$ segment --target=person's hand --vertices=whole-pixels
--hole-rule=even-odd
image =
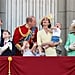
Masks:
[[[21,48],[21,51],[24,51],[25,49],[25,47],[23,45]]]
[[[8,42],[9,49],[12,50],[12,43],[10,42]]]
[[[49,48],[49,45],[46,45],[42,47],[45,49]]]
[[[29,49],[29,45],[30,46],[28,42],[26,40],[25,42],[24,40],[23,45],[21,48],[22,51],[26,50],[24,49]]]
[[[75,50],[75,43],[72,43],[69,47],[69,49],[74,50]]]
[[[27,46],[26,45],[28,42],[29,41],[24,41],[23,44],[23,46]]]
[[[37,45],[36,41],[33,45],[33,46],[37,46]]]
[[[60,43],[61,42],[57,42],[53,44],[56,46],[60,44]]]
[[[49,28],[48,29],[48,30],[51,34],[53,31]]]
[[[23,44],[22,48],[21,46],[21,51],[24,51],[27,43],[27,41],[24,41]]]
[[[48,43],[50,47],[54,47],[56,45],[52,42],[50,42]]]
[[[32,52],[36,50],[37,43],[35,42],[32,47],[31,50]]]

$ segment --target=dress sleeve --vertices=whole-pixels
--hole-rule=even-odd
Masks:
[[[42,42],[40,32],[37,32],[37,43],[38,45],[42,45]]]

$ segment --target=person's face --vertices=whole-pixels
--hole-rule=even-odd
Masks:
[[[61,24],[60,23],[56,23],[55,27],[59,28],[60,29],[61,28]]]
[[[43,25],[47,25],[48,27],[49,23],[49,22],[47,18],[44,18],[43,21]]]
[[[29,48],[30,46],[28,42],[26,44],[26,48]]]
[[[43,21],[42,26],[43,24],[43,28],[48,28],[49,22],[47,18],[44,18]]]
[[[10,37],[9,33],[4,31],[3,33],[3,37],[4,39],[9,38],[10,38]]]
[[[36,25],[36,19],[34,18],[32,18],[31,27],[37,26]]]
[[[4,25],[3,24],[0,19],[0,26]]]

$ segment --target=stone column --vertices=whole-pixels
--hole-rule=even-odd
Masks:
[[[5,29],[6,27],[6,0],[0,0],[0,17],[3,21],[3,25],[2,28]]]
[[[57,19],[57,9],[56,11],[57,7],[57,0],[6,0],[6,28],[9,29],[12,34],[12,36],[15,28],[15,27],[20,25],[26,22],[25,21],[25,20],[27,16],[35,16],[37,21],[37,26],[40,30],[41,29],[40,24],[39,26],[40,22],[40,20],[43,16],[50,15],[48,14],[52,13],[54,18],[53,25],[55,21],[56,23]]]
[[[58,1],[57,4],[57,22],[60,22],[62,25],[62,30],[61,37],[63,41],[63,45],[65,43],[66,31],[66,13],[65,0],[56,0]]]
[[[74,21],[75,17],[75,0],[65,0],[67,1],[66,8],[66,23],[67,31],[67,35],[69,32],[69,28],[72,22],[73,19]]]

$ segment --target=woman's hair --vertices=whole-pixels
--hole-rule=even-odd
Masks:
[[[48,28],[51,28],[51,24],[50,19],[47,18],[49,23]],[[43,28],[43,22],[45,19],[46,18],[42,19],[41,24]]]

